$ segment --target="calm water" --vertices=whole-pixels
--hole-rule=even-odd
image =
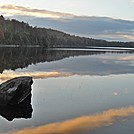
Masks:
[[[30,109],[26,114],[25,109],[19,109],[15,110],[0,108],[0,134],[10,133],[17,134],[25,134],[29,133],[36,134],[75,134],[73,133],[82,134],[134,134],[134,61],[134,53],[122,51],[118,52],[93,51],[67,50],[50,50],[46,51],[42,49],[26,48],[28,49],[12,48],[0,48],[0,81],[1,83],[8,79],[18,76],[25,75],[32,76],[34,81],[32,88],[31,106],[27,107]],[[21,115],[17,116],[18,112]]]

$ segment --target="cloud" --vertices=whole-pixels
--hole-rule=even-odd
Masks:
[[[94,38],[96,38],[94,37],[108,40],[121,41],[134,41],[134,32],[132,32],[130,28],[129,32],[127,31],[126,33],[126,31],[122,29],[122,30],[119,31],[121,32],[116,31],[116,30],[112,32],[108,31],[107,32],[106,34],[104,30],[104,33],[102,30],[102,34],[97,34],[97,33],[93,35],[90,35]]]
[[[133,61],[134,60],[134,56],[126,56],[122,57],[116,58],[116,60],[125,61]]]
[[[134,32],[132,35],[122,34],[118,35],[119,37],[123,38],[134,41]]]
[[[120,94],[118,92],[114,91],[113,94],[114,96],[118,96]]]
[[[134,0],[128,0],[133,4],[134,4]]]
[[[0,74],[0,81],[4,81],[8,79],[15,78],[13,77],[26,76],[30,76],[34,78],[35,79],[49,78],[58,77],[68,77],[72,75],[72,74],[67,73],[53,72],[19,72],[15,73],[11,72],[12,73],[6,73]]]
[[[128,56],[124,56],[116,57],[107,57],[109,56],[105,57],[101,57],[100,55],[99,59],[105,60],[109,60],[112,61],[110,60],[115,61],[128,61],[133,62],[134,60],[134,56],[132,55]]]
[[[94,129],[101,127],[103,127],[111,125],[116,121],[117,117],[126,117],[132,115],[130,114],[134,114],[134,108],[133,106],[129,106],[131,107],[116,109],[111,109],[95,115],[84,116],[76,118],[61,122],[54,123],[42,126],[35,127],[23,129],[15,132],[10,132],[10,134],[30,134],[28,133],[37,134],[71,134],[75,133],[79,134],[83,132],[83,133],[87,131],[88,132],[92,131]]]
[[[21,6],[17,6],[9,4],[3,4],[5,5],[0,5],[0,11],[3,12],[7,12],[7,14],[14,15],[25,15],[37,17],[41,17],[60,18],[68,17],[72,17],[74,16],[73,14],[65,13],[56,12],[40,9],[35,9]]]

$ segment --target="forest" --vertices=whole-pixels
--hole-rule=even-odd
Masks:
[[[1,14],[0,19],[0,45],[2,46],[7,45],[11,45],[23,47],[30,46],[36,46],[46,48],[62,47],[63,48],[84,48],[92,46],[105,47],[134,47],[134,42],[110,42],[103,40],[89,38],[76,36],[74,35],[67,34],[63,32],[51,29],[37,27],[33,27],[29,25],[29,24],[22,21],[22,22],[17,21],[19,20],[11,19],[5,19]]]

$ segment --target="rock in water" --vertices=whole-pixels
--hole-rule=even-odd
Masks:
[[[32,77],[24,76],[22,77],[17,77],[9,80],[5,82],[0,85],[0,105],[3,106],[13,105],[17,105],[24,101],[31,93],[31,86],[33,82]]]
[[[31,93],[23,102],[17,105],[0,106],[0,114],[1,116],[9,121],[13,121],[12,120],[17,118],[21,119],[19,118],[23,118],[27,119],[32,117],[32,114],[33,110],[31,102]]]

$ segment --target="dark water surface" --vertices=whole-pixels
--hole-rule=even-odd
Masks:
[[[0,106],[0,134],[8,133],[19,134],[68,134],[75,134],[73,133],[82,134],[134,134],[134,61],[134,55],[132,51],[124,51],[108,52],[96,50],[97,51],[83,50],[47,50],[36,48],[0,48],[0,81],[1,83],[8,79],[18,76],[28,75],[33,77],[34,82],[32,86],[32,90],[31,105],[24,108],[12,109],[5,109]]]

